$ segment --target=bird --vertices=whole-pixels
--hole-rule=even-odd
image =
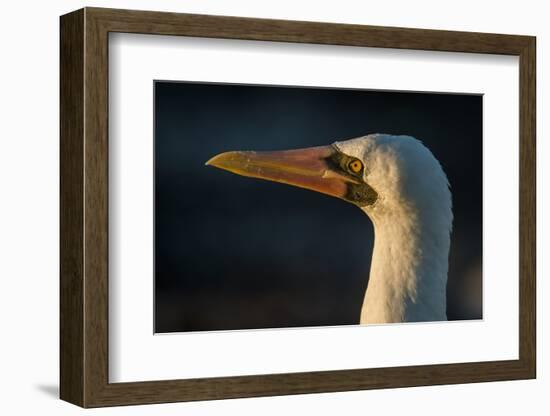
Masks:
[[[319,146],[301,149],[266,151],[228,151],[212,157],[206,164],[243,176],[272,181],[307,189],[344,200],[357,206],[370,218],[374,229],[374,247],[371,254],[371,266],[359,318],[359,325],[437,321],[446,321],[446,292],[449,256],[453,221],[452,198],[449,181],[440,163],[429,149],[419,140],[411,136],[377,133],[335,142],[327,146]]]

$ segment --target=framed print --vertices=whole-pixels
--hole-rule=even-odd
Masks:
[[[535,378],[535,37],[90,8],[61,16],[61,399],[85,407],[91,407]]]

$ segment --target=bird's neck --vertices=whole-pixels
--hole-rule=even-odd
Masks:
[[[451,219],[446,215],[437,215],[431,218],[427,215],[422,215],[413,210],[412,212],[396,211],[390,216],[369,215],[374,222],[375,240],[368,285],[361,312],[361,324],[430,321],[446,320],[446,290]]]

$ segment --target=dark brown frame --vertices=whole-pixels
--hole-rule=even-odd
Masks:
[[[62,399],[83,407],[92,407],[291,394],[523,379],[536,378],[535,275],[535,154],[535,60],[536,46],[535,37],[306,22],[91,8],[86,8],[62,16],[60,20],[60,61],[61,71],[60,112],[61,153],[60,332],[60,395]],[[520,186],[519,359],[515,360],[281,374],[125,383],[109,383],[108,375],[108,41],[108,32],[119,32],[357,46],[511,55],[520,56],[520,142]]]

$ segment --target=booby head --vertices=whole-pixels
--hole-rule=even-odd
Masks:
[[[338,141],[330,145],[303,149],[261,152],[249,151],[234,151],[218,154],[205,163],[240,175],[283,183],[315,191],[345,200],[358,206],[371,216],[395,213],[397,207],[406,207],[409,211],[414,208],[421,209],[432,200],[449,201],[448,207],[450,211],[450,196],[447,179],[438,161],[421,142],[410,136],[396,136],[381,134],[372,134],[344,141]]]
[[[422,143],[412,137],[373,134],[320,147],[272,152],[237,151],[219,154],[206,163],[241,175],[293,185],[343,199],[360,207],[372,220],[376,235],[371,264],[371,270],[360,318],[361,323],[437,321],[446,319],[446,286],[452,221],[451,196],[447,179],[438,161]]]

